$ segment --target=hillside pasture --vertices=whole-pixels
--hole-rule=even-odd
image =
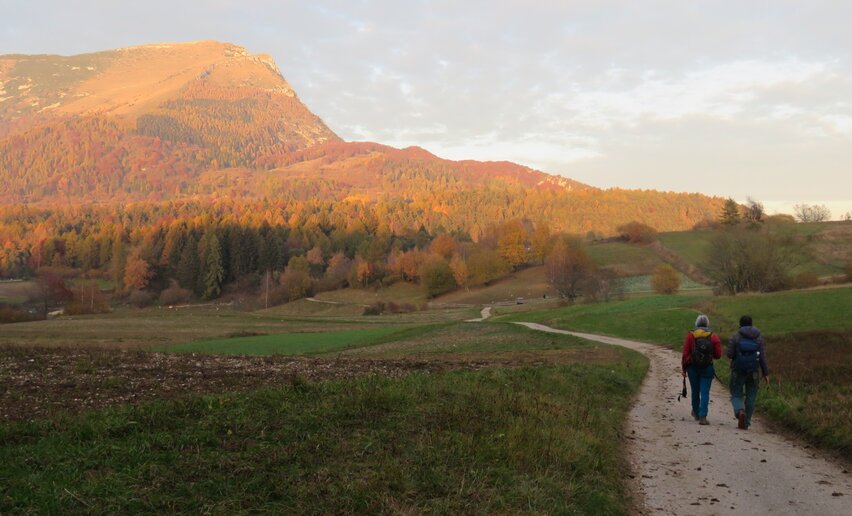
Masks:
[[[709,255],[712,240],[714,232],[706,230],[694,230],[692,231],[668,232],[658,234],[660,243],[667,248],[696,268],[706,274],[707,272],[705,264]]]
[[[346,303],[334,301],[329,301],[301,299],[290,302],[267,309],[259,310],[258,313],[268,316],[302,317],[345,318],[357,317],[363,314],[366,305]]]
[[[654,291],[651,283],[652,275],[641,275],[624,278],[622,280],[625,293],[631,294],[636,293],[649,293]],[[679,272],[677,273],[680,280],[680,285],[679,290],[684,291],[692,291],[709,290],[710,287],[694,281],[684,274]]]
[[[544,266],[534,266],[513,273],[506,277],[495,281],[485,286],[473,287],[468,290],[460,289],[434,298],[434,303],[457,304],[466,304],[474,306],[478,306],[501,302],[514,302],[520,297],[525,301],[537,299],[542,299],[545,295],[551,299],[559,295],[548,283],[546,279]]]
[[[647,275],[651,274],[656,267],[664,263],[656,253],[648,246],[633,245],[622,242],[604,242],[589,245],[587,249],[589,255],[597,266],[614,270],[618,275],[623,277]]]
[[[812,273],[821,276],[830,276],[840,274],[845,264],[852,259],[852,222],[826,222],[822,223],[793,224],[789,223],[768,225],[766,229],[780,235],[787,235],[795,239],[801,244],[802,254],[795,258],[796,263],[791,273],[795,275],[803,273]],[[715,232],[707,230],[686,231],[659,233],[659,239],[661,244],[706,274],[707,270],[705,266]]]
[[[389,286],[373,289],[348,288],[319,293],[314,298],[324,301],[366,306],[381,301],[386,302],[391,301],[399,304],[408,303],[417,306],[424,304],[428,299],[424,290],[418,285],[402,281],[398,281]]]

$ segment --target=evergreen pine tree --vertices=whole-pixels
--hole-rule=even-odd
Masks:
[[[740,224],[741,220],[739,205],[732,199],[728,198],[725,202],[719,221],[722,225],[732,227]]]
[[[198,246],[196,237],[190,233],[181,252],[176,275],[180,285],[185,288],[192,289],[196,289],[199,268],[198,257]]]
[[[215,234],[211,234],[206,240],[205,259],[205,268],[203,280],[204,289],[203,294],[204,299],[212,299],[218,297],[221,293],[221,287],[224,276],[224,270],[219,241]]]

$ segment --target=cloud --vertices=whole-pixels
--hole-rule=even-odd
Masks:
[[[783,0],[772,2],[673,2],[669,0],[540,0],[534,6],[517,0],[421,1],[371,0],[292,2],[261,0],[248,3],[226,0],[148,1],[143,4],[86,0],[71,3],[31,0],[0,14],[0,47],[5,52],[70,54],[153,42],[216,38],[244,45],[252,52],[271,53],[303,101],[343,138],[373,140],[394,145],[418,145],[451,158],[508,159],[597,185],[711,192],[735,197],[740,190],[774,199],[852,199],[847,163],[852,163],[852,38],[852,2]]]

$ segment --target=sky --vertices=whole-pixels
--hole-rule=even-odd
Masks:
[[[831,1],[533,0],[239,1],[0,0],[0,53],[76,54],[143,44],[213,39],[245,46],[249,52],[270,54],[305,104],[343,139],[375,141],[398,147],[416,145],[449,159],[509,160],[596,186],[699,192],[745,201],[748,196],[762,202],[769,213],[791,212],[794,204],[825,204],[837,219],[852,209],[852,1]]]

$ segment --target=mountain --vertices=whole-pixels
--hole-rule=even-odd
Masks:
[[[253,55],[235,45],[211,41],[188,43],[148,45],[66,57],[50,55],[0,55],[0,137],[16,133],[47,121],[78,116],[108,116],[122,121],[124,126],[135,127],[140,134],[201,143],[213,132],[224,132],[223,136],[270,148],[292,150],[339,139],[324,123],[304,106],[268,55]]]
[[[699,195],[622,190],[604,190],[508,162],[450,161],[416,147],[398,149],[371,142],[344,142],[301,102],[269,56],[251,54],[239,46],[212,41],[202,42],[148,45],[74,56],[30,55],[0,55],[0,205],[34,204],[43,207],[92,203],[157,203],[181,200],[204,203],[227,199],[247,201],[267,199],[279,206],[302,202],[363,203],[397,220],[396,225],[480,232],[485,226],[514,218],[548,219],[555,230],[612,233],[618,225],[635,219],[664,230],[683,229],[715,215],[722,201]]]

